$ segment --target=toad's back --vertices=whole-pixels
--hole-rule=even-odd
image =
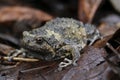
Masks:
[[[68,18],[57,18],[48,22],[43,26],[39,28],[35,29],[30,32],[32,34],[40,35],[45,37],[47,41],[51,43],[51,44],[55,44],[59,42],[63,42],[67,44],[82,44],[86,43],[86,32],[83,24],[80,22],[79,21]]]

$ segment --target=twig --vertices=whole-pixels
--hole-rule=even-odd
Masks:
[[[37,70],[44,69],[42,68],[47,68],[49,66],[47,65],[48,66],[43,66],[35,68],[25,70],[19,71],[22,73],[31,72]]]
[[[116,52],[118,51],[114,49],[110,43],[106,43],[107,47],[111,49],[117,56],[118,54],[119,59],[120,57],[120,53],[118,52]]]
[[[31,62],[35,62],[40,60],[37,59],[26,58],[14,57],[13,57],[12,60],[16,61],[20,61]],[[10,57],[2,57],[1,59],[5,60],[9,60]]]

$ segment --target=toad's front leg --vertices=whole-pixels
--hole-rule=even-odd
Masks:
[[[25,57],[26,55],[25,51],[22,47],[19,51],[18,49],[13,50],[9,53],[8,54],[9,59],[7,60],[12,61],[13,58],[18,56],[21,55],[23,56],[21,57]]]
[[[59,51],[63,52],[62,51],[64,52],[65,50],[65,56],[63,57],[66,57],[70,55],[72,56],[72,59],[65,58],[63,63],[62,61],[59,65],[59,66],[58,70],[62,70],[62,68],[66,67],[72,64],[75,66],[77,65],[77,61],[79,60],[80,56],[80,50],[79,52],[80,48],[79,50],[77,45],[65,45],[67,46],[63,46]]]

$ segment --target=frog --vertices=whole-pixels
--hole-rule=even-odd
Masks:
[[[96,40],[100,38],[100,34],[96,27],[90,24],[84,24],[80,21],[76,20],[72,18],[56,18],[47,22],[42,26],[38,28],[34,29],[30,31],[24,31],[23,33],[23,37],[21,41],[21,45],[23,48],[23,49],[27,51],[27,55],[30,57],[37,59],[39,59],[47,61],[54,61],[62,59],[64,59],[63,61],[59,63],[59,69],[61,69],[70,65],[72,65],[76,66],[79,59],[81,55],[81,51],[83,50],[85,46],[90,45],[92,45]],[[90,42],[89,44],[87,43]]]

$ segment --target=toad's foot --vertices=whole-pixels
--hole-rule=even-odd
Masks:
[[[63,68],[68,66],[72,64],[74,65],[73,62],[74,61],[67,58],[66,59],[65,57],[64,62],[62,62],[59,64],[58,71],[61,71]]]
[[[91,39],[89,39],[90,43],[89,46],[93,45],[94,42],[99,39],[103,39],[103,35],[102,37],[97,29],[96,31],[96,35]]]
[[[12,50],[9,54],[8,52],[8,57],[9,57],[8,61],[12,61],[13,58],[18,56],[21,55],[23,56],[21,57],[25,57],[26,53],[25,55],[25,50],[23,49],[17,50],[19,49],[14,49],[16,50]]]

